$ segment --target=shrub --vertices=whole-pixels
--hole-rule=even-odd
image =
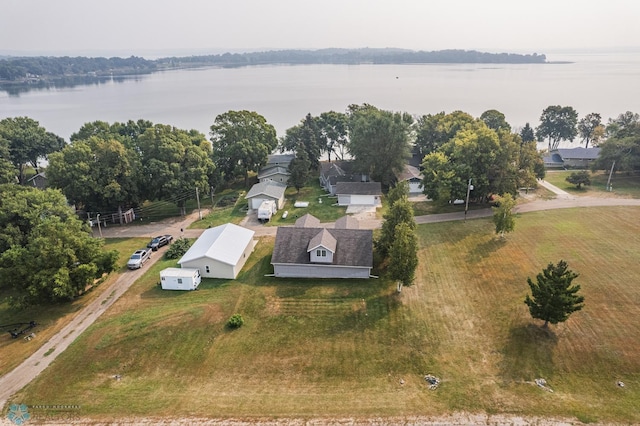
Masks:
[[[183,256],[188,250],[192,244],[192,241],[184,238],[179,238],[170,246],[165,255],[166,259],[177,259]]]
[[[241,314],[235,314],[231,316],[227,322],[227,327],[233,329],[239,328],[240,327],[244,324],[244,320]]]

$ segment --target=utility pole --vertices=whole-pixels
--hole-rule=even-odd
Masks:
[[[99,232],[101,238],[103,237],[101,229],[100,218],[100,213],[97,213],[97,220]]]
[[[196,187],[196,193],[197,203],[199,215],[199,219],[202,220],[202,214],[200,208],[199,191],[198,187]]]
[[[615,160],[614,160],[609,174],[608,181],[606,187],[607,191],[611,192],[612,191],[611,187],[611,183],[612,173],[614,169],[615,164]]]
[[[471,186],[472,179],[470,178],[469,177],[468,183],[467,190],[465,207],[464,214],[464,222],[466,222],[467,213],[468,209],[469,200],[470,192],[473,188],[472,184]]]

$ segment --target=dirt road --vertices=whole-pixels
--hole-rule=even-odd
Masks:
[[[15,369],[0,378],[0,408],[4,407],[8,398],[28,384],[54,360],[60,354],[123,294],[127,291],[132,284],[146,272],[150,265],[159,260],[168,248],[164,247],[153,254],[144,267],[137,270],[125,272],[98,298],[82,309],[72,321]],[[149,227],[132,227],[128,230],[136,230],[141,233],[133,236],[148,236],[151,231],[153,235],[170,233],[175,236],[180,234],[180,228],[184,229],[197,217],[197,213],[175,221]],[[121,235],[126,228],[120,228],[120,232],[104,232],[113,237]]]

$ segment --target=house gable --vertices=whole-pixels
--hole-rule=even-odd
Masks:
[[[368,278],[373,264],[373,235],[372,230],[311,228],[295,227],[278,227],[271,263],[274,267],[274,274],[278,277],[323,278]],[[332,263],[313,262],[311,254],[310,248],[327,250],[327,254],[334,249]]]
[[[310,256],[310,261],[313,263],[333,263],[333,258],[337,248],[337,239],[326,229],[325,228],[310,240],[307,250]]]

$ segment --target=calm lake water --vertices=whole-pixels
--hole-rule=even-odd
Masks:
[[[247,109],[261,113],[276,129],[280,137],[308,113],[316,115],[329,110],[344,111],[349,104],[369,103],[383,109],[408,112],[415,115],[462,110],[477,117],[487,109],[496,109],[504,113],[508,122],[516,129],[528,122],[536,128],[542,110],[550,105],[574,106],[580,117],[592,112],[600,113],[604,121],[626,111],[640,112],[640,53],[622,54],[580,54],[548,55],[549,61],[570,61],[574,63],[515,65],[478,64],[470,65],[439,64],[435,65],[329,65],[269,66],[229,69],[214,68],[168,71],[117,82],[60,89],[35,90],[16,96],[0,93],[0,117],[28,116],[39,121],[46,129],[67,139],[85,123],[97,120],[112,122],[141,118],[186,129],[196,129],[208,136],[209,127],[218,114],[231,110]]]

